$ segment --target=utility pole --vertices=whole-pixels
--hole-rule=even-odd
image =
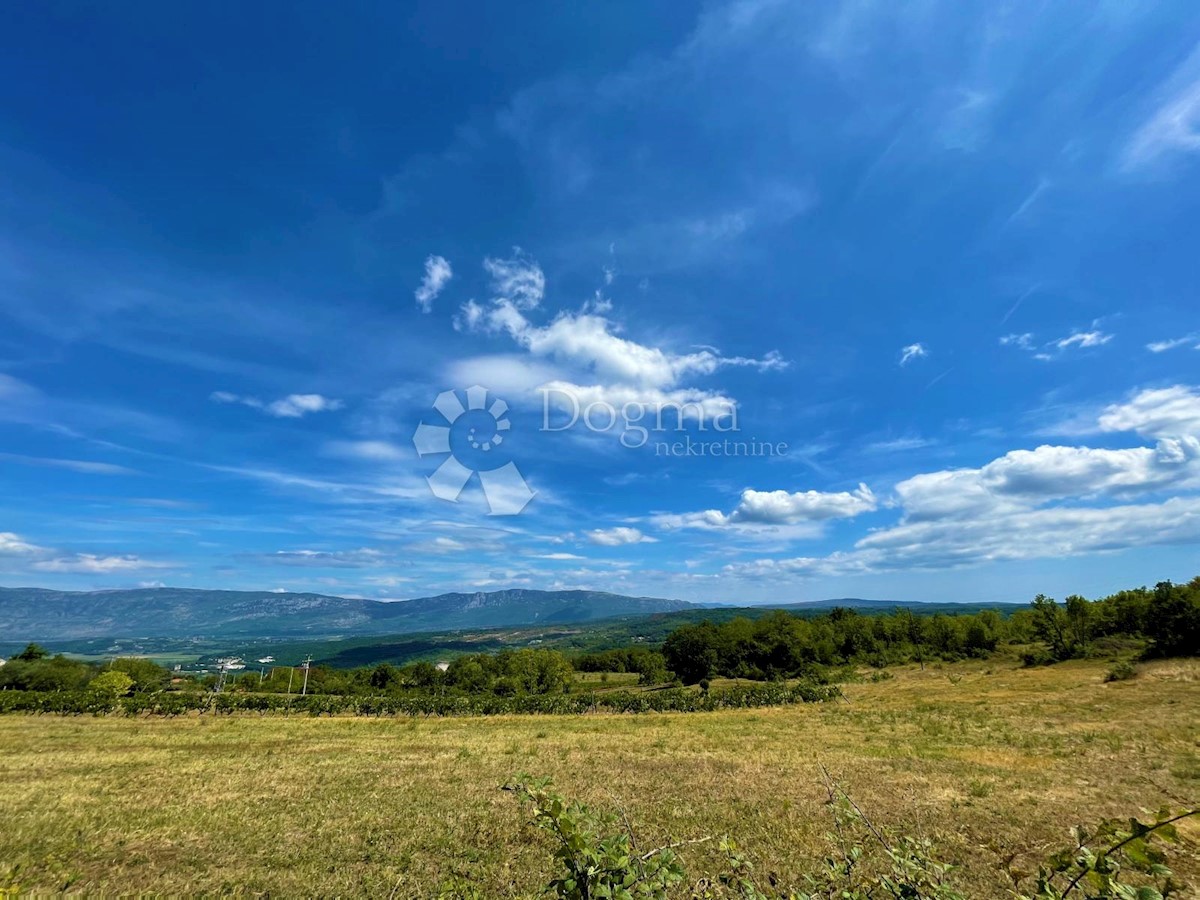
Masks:
[[[311,655],[307,656],[302,665],[302,668],[304,672],[304,678],[302,692],[302,696],[306,694],[308,677],[312,659]]]
[[[287,693],[289,697],[292,689],[292,683],[294,675],[294,667],[289,667],[289,679]]]

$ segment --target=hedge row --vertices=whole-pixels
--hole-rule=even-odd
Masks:
[[[165,692],[135,695],[114,699],[86,691],[44,693],[25,691],[0,691],[0,713],[19,712],[69,715],[118,713],[174,716],[194,711],[229,714],[237,712],[329,714],[348,714],[366,716],[479,716],[506,714],[580,714],[592,712],[640,713],[647,712],[697,712],[834,700],[839,694],[837,687],[805,683],[792,685],[774,684],[733,687],[717,691],[699,692],[678,688],[647,692],[620,692],[516,696],[474,695],[354,696],[332,695],[291,696],[268,694]]]

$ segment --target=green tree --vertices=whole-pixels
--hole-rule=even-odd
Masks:
[[[663,654],[670,669],[686,684],[695,684],[713,674],[718,662],[717,645],[717,627],[706,621],[698,624],[681,626],[669,635],[663,646]]]
[[[1071,649],[1069,640],[1067,615],[1063,608],[1052,599],[1042,594],[1037,594],[1031,605],[1035,632],[1040,639],[1047,644],[1050,652],[1054,659],[1059,660],[1068,659],[1071,655]]]
[[[1072,595],[1067,597],[1065,602],[1069,639],[1079,652],[1085,652],[1090,641],[1091,615],[1091,604],[1086,599],[1079,595]]]
[[[15,656],[14,659],[22,661],[34,661],[47,658],[50,654],[46,649],[35,643],[29,643],[23,651]]]
[[[134,680],[128,675],[123,672],[110,670],[102,673],[94,678],[88,685],[88,690],[108,700],[114,700],[129,693],[134,684]]]
[[[368,680],[369,685],[373,688],[384,691],[400,681],[400,672],[392,666],[386,663],[381,663],[371,670]]]
[[[1151,640],[1149,655],[1162,656],[1193,655],[1200,654],[1200,576],[1185,586],[1164,582],[1157,584],[1149,604],[1145,631]]]

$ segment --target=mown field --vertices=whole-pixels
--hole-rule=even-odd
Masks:
[[[1067,844],[1069,826],[1151,807],[1193,805],[1200,796],[1200,661],[1148,663],[1134,680],[1104,684],[1105,662],[1074,662],[1037,670],[996,661],[896,670],[891,680],[846,685],[847,702],[716,713],[419,719],[318,718],[249,715],[135,719],[12,715],[0,717],[0,877],[33,892],[298,895],[431,896],[465,878],[486,897],[534,896],[550,875],[546,844],[525,825],[521,808],[498,787],[515,771],[552,775],[564,794],[625,811],[642,843],[731,834],[760,871],[798,872],[823,855],[829,822],[819,765],[829,768],[871,817],[929,837],[955,862],[971,897],[1006,897],[1008,868],[1027,871],[1047,852]],[[1200,828],[1189,823],[1174,868],[1200,884]],[[691,874],[717,869],[716,848],[703,843],[682,851]]]

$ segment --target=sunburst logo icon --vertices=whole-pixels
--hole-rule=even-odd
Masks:
[[[463,391],[446,391],[439,394],[432,405],[445,424],[419,424],[412,440],[420,457],[449,454],[427,481],[435,497],[457,503],[473,476],[477,475],[491,515],[515,515],[521,513],[535,494],[509,456],[506,441],[512,426],[507,403],[496,397],[488,404],[488,389],[475,385]]]

